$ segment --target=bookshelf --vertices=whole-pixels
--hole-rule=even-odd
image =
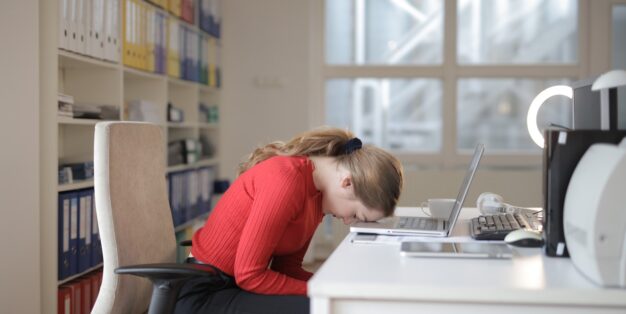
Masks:
[[[220,145],[219,141],[220,123],[216,120],[208,121],[201,104],[219,111],[220,101],[220,89],[215,79],[209,82],[208,63],[212,62],[213,72],[217,69],[217,59],[205,60],[206,67],[201,63],[199,54],[207,51],[195,46],[199,51],[195,58],[199,60],[197,67],[190,67],[194,72],[207,67],[206,75],[198,74],[194,77],[173,77],[167,70],[167,60],[165,56],[159,72],[159,66],[148,67],[146,62],[141,65],[131,64],[124,58],[125,40],[125,6],[129,3],[142,10],[141,17],[147,31],[156,29],[156,22],[146,19],[146,12],[151,12],[166,21],[163,25],[167,29],[167,21],[172,20],[186,29],[186,36],[197,36],[197,44],[210,41],[219,42],[215,33],[209,34],[200,24],[200,5],[221,0],[162,0],[158,1],[130,0],[83,0],[91,5],[96,2],[115,6],[118,21],[115,30],[119,43],[113,55],[96,55],[86,44],[82,52],[62,41],[47,40],[41,49],[55,52],[46,64],[52,68],[45,85],[59,93],[73,96],[74,104],[105,105],[112,114],[106,120],[131,121],[131,103],[138,101],[150,103],[156,113],[150,121],[161,126],[164,136],[164,145],[179,140],[191,140],[206,145],[196,159],[168,166],[164,176],[169,178],[172,174],[193,172],[211,168],[215,177],[218,173]],[[48,174],[47,184],[43,185],[42,200],[54,204],[42,206],[48,209],[47,219],[43,219],[42,237],[55,239],[45,241],[50,247],[53,243],[55,248],[42,250],[43,269],[42,282],[43,307],[48,312],[57,308],[57,288],[102,268],[102,262],[91,265],[82,271],[60,279],[57,274],[59,257],[57,245],[59,202],[60,195],[94,189],[94,179],[78,180],[65,183],[58,182],[58,170],[61,165],[89,162],[93,160],[93,140],[95,124],[104,120],[78,118],[58,115],[55,105],[54,109],[47,108],[42,124],[49,133],[45,137],[51,149],[43,154],[43,158],[49,157],[54,162],[46,163],[44,172]],[[53,27],[55,34],[61,32],[64,25],[61,9],[65,0],[46,1],[44,24]],[[174,229],[183,236],[189,235],[191,228],[196,227],[209,216],[208,212],[195,212]],[[183,122],[168,122],[168,104],[172,104],[183,113]],[[170,4],[193,3],[196,7],[192,13],[166,9]],[[147,35],[142,32],[141,37],[147,48],[142,52],[155,51],[159,47],[151,47]],[[166,37],[162,36],[161,44],[167,57]],[[195,23],[188,23],[191,15]]]

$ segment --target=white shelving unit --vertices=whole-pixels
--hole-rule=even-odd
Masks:
[[[213,166],[216,170],[219,165],[219,123],[200,122],[199,103],[219,107],[220,89],[202,84],[171,77],[166,74],[152,73],[125,66],[121,54],[118,62],[105,61],[62,49],[48,40],[48,46],[41,49],[52,49],[56,54],[57,70],[48,84],[55,85],[57,92],[73,96],[75,103],[105,105],[111,106],[119,110],[118,120],[128,120],[128,103],[135,100],[147,101],[156,105],[159,110],[159,122],[164,132],[164,145],[176,140],[208,138],[211,142],[213,155],[203,157],[195,163],[169,166],[163,176],[174,172]],[[56,107],[46,113],[56,115],[54,119],[47,116],[46,120],[56,126],[56,132],[47,138],[53,142],[50,146],[56,148],[49,154],[57,160],[54,169],[47,169],[46,174],[58,173],[58,166],[65,163],[93,161],[93,140],[95,124],[103,120],[68,118],[56,114]],[[102,263],[60,281],[57,277],[58,261],[57,248],[43,251],[42,260],[46,261],[42,269],[44,273],[53,274],[56,280],[52,281],[52,275],[46,275],[42,283],[43,302],[45,310],[54,312],[56,308],[56,291],[59,286],[101,267]],[[93,180],[76,181],[66,184],[60,184],[55,180],[56,184],[46,187],[46,199],[58,198],[59,193],[95,187]],[[53,237],[56,244],[58,207],[58,202],[48,207],[53,208],[54,213],[48,215],[50,221],[42,220],[48,236]],[[167,122],[167,108],[169,102],[184,112],[184,123]],[[175,228],[177,232],[205,220],[208,214],[204,214]],[[58,16],[53,18],[58,10],[53,10],[46,17],[47,25],[61,26]],[[48,8],[61,5],[61,0],[54,0],[47,4]],[[119,38],[123,38],[121,17],[120,13]],[[185,25],[200,32],[197,25]],[[168,15],[182,23],[187,23],[172,15]],[[124,1],[120,0],[120,12]],[[54,167],[49,163],[48,168]]]

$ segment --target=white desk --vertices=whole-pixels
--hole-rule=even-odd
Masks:
[[[626,313],[626,289],[603,289],[584,278],[574,267],[570,259],[546,257],[539,248],[515,249],[515,258],[506,260],[425,258],[403,257],[399,255],[399,244],[354,244],[349,241],[355,234],[349,234],[308,283],[312,314],[341,313],[382,313],[386,314],[407,313],[542,313]],[[464,236],[468,234],[468,219],[478,214],[476,209],[465,208],[460,217],[452,236]],[[403,212],[407,208],[397,210]]]

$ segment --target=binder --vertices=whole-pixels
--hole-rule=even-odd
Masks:
[[[164,43],[165,39],[164,18],[165,18],[163,13],[155,10],[155,27],[154,31],[155,43],[155,56],[154,54],[155,62],[155,73],[165,74],[165,69],[164,64],[165,50],[164,52],[165,47]]]
[[[92,188],[90,191],[92,206],[92,216],[91,237],[91,241],[92,245],[91,256],[92,266],[98,265],[98,264],[102,263],[102,250],[100,237],[99,233],[99,229],[95,204],[94,191]]]
[[[76,12],[77,14],[75,23],[77,35],[76,40],[76,49],[75,51],[81,54],[86,54],[86,30],[88,6],[88,0],[77,0],[77,5]]]
[[[121,43],[119,39],[120,38],[119,29],[120,19],[119,9],[120,5],[119,4],[120,0],[108,0],[112,2],[112,9],[113,13],[111,35],[111,43],[110,47],[111,59],[116,62],[119,62],[120,57],[121,53]]]
[[[91,281],[91,309],[94,306],[98,296],[100,287],[99,280],[99,276],[98,272],[94,273],[88,277]]]
[[[217,38],[221,38],[221,20],[220,5],[219,0],[211,0],[211,12],[212,16],[210,20],[211,20],[211,24],[210,28],[211,30],[209,33],[213,36]]]
[[[132,45],[131,41],[132,39],[132,35],[131,28],[132,30],[131,20],[132,22],[131,15],[133,11],[132,8],[132,0],[124,0],[123,7],[123,22],[122,20],[123,28],[123,56],[122,60],[124,65],[132,66]],[[110,11],[109,14],[109,20],[110,18]]]
[[[194,18],[194,11],[195,13],[193,0],[182,0],[181,7],[181,18],[185,21],[191,24],[194,24],[195,19]]]
[[[199,169],[199,193],[200,213],[207,213],[211,211],[211,199],[213,195],[214,182],[215,178],[215,172],[214,168],[210,167],[204,167]]]
[[[69,32],[68,25],[68,16],[69,10],[68,6],[70,0],[59,0],[58,6],[59,20],[58,45],[58,47],[64,49],[68,49]]]
[[[187,79],[188,75],[187,76],[188,68],[188,49],[187,42],[188,44],[187,33],[187,29],[182,22],[179,26],[179,39],[180,65],[180,79]]]
[[[71,294],[71,312],[75,314],[80,313],[81,313],[82,292],[82,288],[80,282],[76,281],[73,281],[66,285],[70,290]]]
[[[210,34],[210,27],[211,23],[209,19],[210,15],[210,4],[209,0],[199,0],[198,9],[199,7],[199,22],[198,24],[200,29],[209,34]]]
[[[69,261],[70,273],[69,271],[70,276],[78,273],[78,262],[79,254],[78,252],[79,248],[78,229],[79,201],[77,193],[73,192],[67,194],[67,196],[70,200],[70,208],[69,212],[70,218],[69,222],[70,224],[70,228],[69,232],[70,236],[69,240],[70,248],[70,254]]]
[[[85,203],[87,215],[86,220],[86,242],[87,252],[88,268],[92,267],[96,265],[95,261],[93,258],[94,243],[93,238],[94,231],[93,229],[95,214],[93,203],[94,189],[88,189],[83,191],[83,195],[85,199]]]
[[[192,31],[192,36],[191,34],[192,42],[192,70],[193,76],[192,78],[194,82],[199,82],[200,80],[199,76],[200,72],[200,57],[199,53],[200,49],[200,42],[201,34],[196,31]]]
[[[148,4],[145,8],[145,56],[146,60],[145,64],[146,68],[145,69],[150,72],[156,72],[156,38],[157,34],[156,23],[156,10]]]
[[[138,7],[138,24],[137,24],[139,36],[138,50],[139,58],[139,64],[138,66],[140,69],[149,71],[148,60],[147,27],[148,5],[141,1],[137,1]]]
[[[216,52],[215,61],[215,87],[220,89],[221,85],[221,49],[220,45],[219,40],[216,40],[216,49],[215,54]]]
[[[174,16],[179,17],[181,16],[181,0],[168,0],[168,9]]]
[[[169,76],[176,78],[180,78],[180,70],[179,31],[179,24],[175,19],[169,18],[167,21],[167,72]]]
[[[79,282],[81,289],[81,303],[80,301],[81,306],[80,309],[81,309],[80,313],[90,313],[91,311],[91,279],[87,277],[80,280]]]
[[[72,275],[71,265],[70,228],[70,205],[71,199],[69,193],[59,193],[58,198],[58,275],[58,279],[62,280]]]
[[[105,15],[104,0],[91,0],[91,22],[90,24],[91,28],[91,32],[89,34],[89,54],[96,58],[103,59],[105,58],[105,51],[104,42],[103,38],[105,30],[105,20],[104,22]]]
[[[187,185],[187,181],[186,176],[187,171],[182,171],[178,173],[178,196],[179,200],[178,209],[178,217],[179,225],[185,223],[187,219],[187,209],[188,205],[187,198],[185,193]]]
[[[90,244],[91,246],[91,209],[87,207],[88,195],[89,191],[82,191],[78,192],[79,203],[78,226],[78,243],[79,247],[78,258],[78,272],[80,273],[86,271],[90,267],[91,255]]]
[[[123,36],[120,36],[119,31],[119,8],[120,0],[104,0],[104,33],[103,37],[104,57],[107,61],[120,62],[120,54],[121,48],[126,49],[125,42],[124,44],[127,28],[125,23],[127,16],[129,7],[128,0],[125,0],[122,4],[122,15],[123,19],[122,28]],[[121,60],[125,60],[123,56]]]
[[[196,170],[191,170],[186,173],[187,185],[186,190],[187,202],[187,206],[186,221],[189,221],[193,219],[198,216],[198,183],[197,185],[198,178]]]
[[[177,172],[169,173],[169,177],[170,187],[169,185],[170,193],[170,197],[172,216],[174,226],[178,226],[181,222],[180,207],[180,177]]]
[[[78,0],[68,0],[68,7],[67,26],[69,33],[67,44],[67,49],[70,51],[77,51],[77,28],[76,24],[78,3],[77,5]]]
[[[72,311],[72,293],[71,289],[67,287],[62,286],[58,288],[57,309],[57,314],[73,314]]]
[[[206,37],[199,34],[200,43],[199,48],[198,54],[199,58],[199,70],[198,81],[204,84],[208,84],[208,42]]]
[[[216,39],[212,38],[207,39],[209,43],[208,54],[208,76],[209,86],[213,87],[217,87],[216,72],[217,50]]]

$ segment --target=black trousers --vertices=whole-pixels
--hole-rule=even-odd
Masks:
[[[203,278],[193,279],[189,281],[184,285],[179,293],[175,311],[176,314],[206,313],[217,314],[223,313],[234,314],[305,314],[309,313],[309,299],[304,296],[278,295],[262,295],[249,292],[243,290],[236,285],[234,278],[222,273],[223,280],[223,284],[216,284],[215,279],[207,279]]]

